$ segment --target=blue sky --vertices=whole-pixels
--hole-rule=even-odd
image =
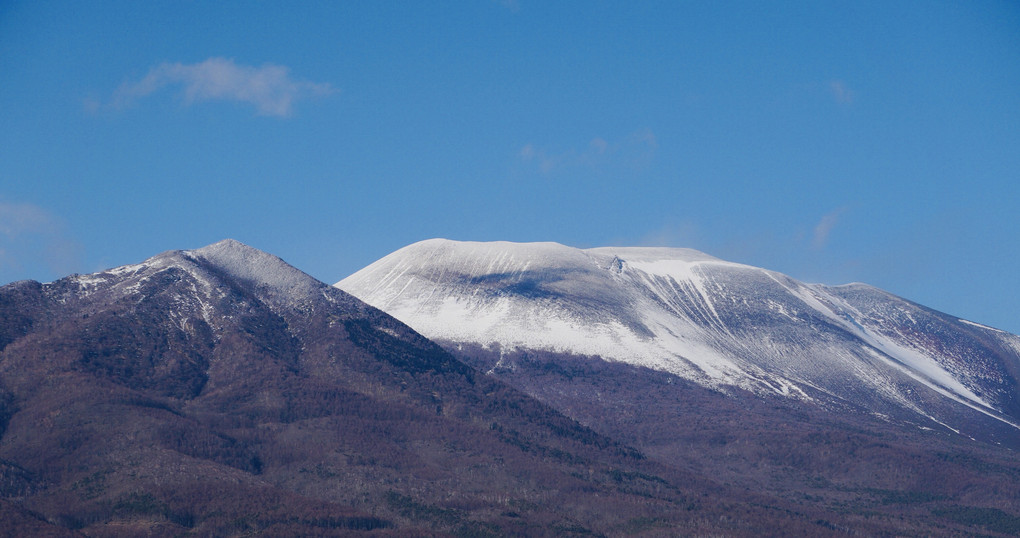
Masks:
[[[1016,2],[600,2],[476,1],[453,2],[6,2],[0,11],[0,281],[42,280],[139,261],[164,250],[199,247],[229,236],[273,253],[325,282],[334,282],[396,249],[431,236],[467,240],[555,241],[573,246],[640,245],[689,246],[732,261],[767,267],[807,281],[835,284],[859,280],[955,315],[1020,334],[1020,215],[1020,8]]]

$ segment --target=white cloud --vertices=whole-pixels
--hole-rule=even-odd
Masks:
[[[522,160],[526,161],[530,161],[535,158],[536,154],[536,150],[533,144],[528,143],[520,150],[519,154]]]
[[[856,93],[851,89],[842,80],[833,80],[828,84],[833,97],[838,104],[845,105],[852,104],[856,98]]]
[[[560,151],[549,151],[529,143],[520,149],[519,156],[522,161],[538,167],[542,173],[547,174],[555,170],[584,167],[596,169],[615,166],[636,169],[644,168],[650,162],[658,147],[654,133],[646,129],[631,134],[613,143],[601,137],[592,138],[583,148]]]
[[[54,218],[41,208],[32,204],[0,202],[0,233],[5,236],[8,241],[26,233],[51,233],[56,226]]]
[[[660,228],[647,233],[635,243],[640,246],[661,247],[674,247],[693,248],[701,242],[701,231],[698,225],[691,219],[687,219],[666,223]],[[628,240],[621,240],[621,244],[629,244]]]
[[[65,235],[62,221],[42,208],[33,204],[7,202],[0,200],[0,276],[5,284],[9,279],[30,277],[39,279],[39,275],[26,275],[25,271],[43,270],[55,275],[62,276],[75,270],[80,264],[82,246]]]
[[[812,246],[817,249],[823,248],[827,243],[832,230],[838,222],[843,213],[846,211],[846,207],[841,207],[823,216],[815,227],[812,242]]]
[[[520,158],[527,163],[536,163],[539,169],[544,173],[548,173],[557,167],[563,156],[553,156],[549,155],[543,150],[536,148],[533,144],[529,143],[522,147],[519,153]]]
[[[148,74],[140,80],[123,84],[114,95],[113,102],[114,107],[123,107],[169,86],[180,86],[185,104],[189,105],[199,101],[222,100],[242,102],[254,105],[260,115],[285,117],[290,115],[294,101],[308,97],[326,95],[336,91],[328,84],[292,79],[288,67],[266,63],[260,67],[239,65],[230,59],[215,57],[196,64],[164,63],[150,70]]]
[[[520,4],[518,0],[497,0],[497,3],[501,6],[515,13],[519,11],[520,7]]]

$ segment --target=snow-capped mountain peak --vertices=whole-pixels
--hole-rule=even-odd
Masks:
[[[61,281],[77,285],[67,300],[90,298],[108,304],[129,298],[133,301],[144,300],[169,281],[177,281],[190,292],[173,298],[175,306],[169,313],[185,329],[191,321],[198,319],[213,327],[220,325],[220,320],[215,319],[216,305],[232,294],[256,296],[276,311],[292,310],[313,311],[323,308],[325,304],[342,304],[351,311],[362,311],[369,308],[342,291],[321,282],[272,255],[231,239],[227,239],[198,249],[167,251],[149,258],[140,263],[116,267],[97,273],[71,276]]]
[[[722,390],[732,387],[808,400],[840,400],[883,413],[906,410],[946,425],[947,407],[960,407],[1015,427],[1020,420],[1015,372],[1020,371],[1020,337],[968,324],[863,284],[831,287],[804,283],[776,272],[722,260],[691,249],[624,247],[578,249],[554,243],[462,242],[436,239],[405,246],[335,285],[394,316],[426,336],[453,347],[467,343],[504,354],[521,350],[592,356],[658,370]]]
[[[198,249],[183,252],[186,256],[204,260],[232,276],[270,289],[279,294],[290,294],[300,296],[322,288],[322,283],[303,272],[295,268],[276,256],[254,248],[232,239],[226,239]]]

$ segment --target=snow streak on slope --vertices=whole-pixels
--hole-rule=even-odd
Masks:
[[[891,408],[907,409],[938,421],[929,410],[947,399],[1013,425],[1016,383],[1009,373],[1019,361],[1016,347],[1009,342],[989,343],[1005,338],[993,330],[965,323],[864,285],[833,287],[805,284],[778,273],[721,260],[693,250],[666,248],[601,248],[580,250],[553,243],[477,243],[429,240],[399,250],[336,285],[399,319],[430,338],[451,343],[471,343],[503,350],[529,349],[594,356],[670,372],[712,387],[729,386],[805,399],[823,395],[884,412]]]

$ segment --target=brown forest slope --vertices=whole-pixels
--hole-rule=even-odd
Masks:
[[[712,477],[725,486],[781,498],[797,511],[820,510],[845,523],[849,532],[927,535],[1008,536],[1020,534],[1020,456],[1013,448],[977,441],[958,434],[872,415],[846,401],[843,408],[820,408],[779,397],[767,398],[737,390],[722,393],[665,373],[597,358],[529,351],[506,352],[461,344],[448,344],[456,356],[548,404],[602,434],[637,448],[648,458],[674,468]]]
[[[694,470],[665,466],[562,415],[550,407],[468,367],[394,319],[264,253],[230,240],[198,250],[168,252],[137,265],[94,275],[73,276],[48,284],[17,282],[0,290],[0,535],[285,535],[375,534],[380,535],[510,535],[841,534],[848,524],[840,516],[715,483]],[[859,528],[878,532],[889,525],[882,521]]]

